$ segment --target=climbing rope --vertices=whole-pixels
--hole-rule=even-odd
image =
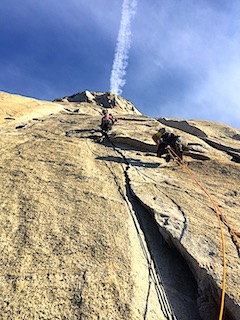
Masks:
[[[236,236],[235,233],[230,226],[227,221],[225,217],[220,210],[220,209],[212,198],[211,196],[206,189],[197,179],[192,172],[184,162],[176,153],[171,147],[167,147],[169,154],[173,159],[176,162],[188,173],[191,178],[202,190],[207,196],[212,204],[217,216],[220,230],[222,246],[222,250],[223,270],[222,280],[221,299],[219,315],[219,320],[222,320],[224,307],[225,294],[226,282],[226,250],[225,239],[221,222],[222,218],[227,225],[231,233],[234,237],[234,240]],[[237,238],[236,244],[237,242],[238,248],[240,248],[239,243]]]
[[[143,230],[143,226],[141,222],[137,216],[137,212],[136,212],[127,195],[122,188],[121,184],[119,183],[119,179],[114,171],[109,164],[105,160],[105,164],[108,169],[113,177],[116,184],[119,192],[124,201],[125,201],[133,221],[134,227],[135,227],[142,252],[147,264],[148,270],[149,283],[147,295],[147,302],[150,294],[150,288],[153,283],[161,310],[167,320],[177,320],[164,287],[163,282],[160,275],[154,259],[149,248],[149,244],[144,234]],[[106,134],[106,139],[116,154],[119,154],[123,160],[121,164],[125,176],[126,182],[126,186],[129,186],[129,179],[127,171],[130,167],[130,163],[125,156],[109,138]],[[89,146],[88,139],[86,139],[87,146],[91,152],[97,156],[99,155]],[[145,320],[148,309],[146,303],[146,307],[144,313],[144,318]],[[127,192],[131,192],[130,188]],[[104,145],[107,150],[107,147],[104,143]],[[123,163],[126,165],[126,169],[123,164]]]
[[[156,263],[154,257],[152,257],[150,248],[147,253],[144,242],[149,246],[148,242],[146,237],[142,238],[143,227],[142,223],[141,218],[136,216],[137,213],[133,207],[130,200],[128,198],[127,194],[125,194],[118,182],[118,178],[112,171],[110,167],[106,164],[110,171],[114,177],[115,181],[117,184],[121,195],[125,201],[127,205],[135,226],[140,244],[142,250],[148,266],[150,282],[151,281],[153,282],[161,309],[166,319],[171,320],[177,320],[164,287],[158,268],[156,267]],[[106,136],[107,140],[110,144],[115,152],[121,156],[124,161],[126,168],[123,167],[123,164],[121,164],[124,172],[126,181],[126,185],[129,189],[128,191],[134,198],[134,195],[130,189],[130,180],[127,172],[131,164],[125,156],[109,138],[107,134]],[[151,283],[149,282],[149,291]],[[148,252],[150,253],[150,256],[148,256]],[[146,308],[145,315],[146,315],[147,310]]]
[[[240,243],[238,237],[236,233],[230,225],[227,219],[206,189],[197,179],[192,172],[180,157],[176,153],[171,147],[167,147],[169,155],[173,158],[173,160],[181,166],[187,173],[195,183],[199,186],[209,199],[216,213],[218,221],[221,237],[222,254],[223,268],[222,282],[221,295],[220,307],[219,316],[219,320],[222,320],[223,316],[225,296],[226,282],[226,247],[224,234],[221,221],[227,226],[228,230],[232,237],[239,251],[240,251]],[[128,168],[130,164],[125,157],[109,139],[107,135],[108,142],[110,142],[114,150],[118,153],[120,153],[125,162]]]
[[[232,237],[234,242],[237,247],[238,251],[239,251],[238,254],[240,253],[240,242],[237,234],[233,229],[225,216],[207,191],[200,183],[193,174],[192,172],[186,164],[178,156],[170,147],[168,147],[168,151],[171,156],[173,159],[175,161],[184,168],[184,169],[199,186],[205,193],[209,198],[214,207],[215,210],[216,208],[217,213],[220,217],[222,222],[227,226],[228,230]]]

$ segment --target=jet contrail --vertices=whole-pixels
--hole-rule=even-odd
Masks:
[[[122,92],[121,88],[125,85],[126,81],[124,78],[126,74],[126,70],[128,63],[128,55],[131,44],[131,22],[136,12],[137,0],[124,0],[122,7],[122,13],[120,26],[115,53],[111,74],[110,83],[110,92],[120,95]]]

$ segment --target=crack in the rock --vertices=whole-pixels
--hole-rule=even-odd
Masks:
[[[123,168],[123,172],[125,177],[125,193],[121,188],[118,182],[118,177],[112,172],[115,177],[114,179],[119,187],[120,193],[122,196],[128,207],[132,217],[144,255],[148,265],[149,271],[149,280],[153,281],[158,298],[159,303],[162,311],[166,319],[177,320],[176,316],[170,303],[169,297],[167,296],[156,261],[147,235],[146,233],[146,229],[139,213],[139,206],[143,206],[133,192],[130,185],[130,180],[128,172],[130,165],[127,159],[121,151],[117,149],[115,145],[111,142],[110,142],[116,152],[120,154],[126,164],[126,168]],[[144,314],[144,319],[146,319],[147,312],[148,306],[149,292],[151,283],[149,281],[149,285],[146,300],[146,304]],[[144,238],[143,240],[141,236],[142,231]],[[146,249],[144,243],[145,243],[147,247]]]

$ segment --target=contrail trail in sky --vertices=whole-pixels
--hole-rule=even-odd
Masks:
[[[128,63],[128,59],[129,51],[131,44],[131,22],[136,12],[137,0],[124,0],[122,7],[122,13],[120,26],[115,53],[111,74],[110,83],[110,91],[119,95],[123,92],[121,88],[125,85],[126,81],[124,78],[126,74],[126,70]]]

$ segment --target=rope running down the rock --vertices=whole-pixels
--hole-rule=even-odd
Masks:
[[[168,151],[170,155],[173,159],[176,162],[186,171],[196,184],[200,187],[210,200],[216,213],[218,220],[220,230],[222,246],[223,271],[222,280],[222,286],[221,299],[219,315],[219,320],[222,320],[224,307],[225,292],[226,282],[226,248],[224,235],[223,230],[221,223],[222,214],[219,208],[206,189],[197,179],[192,172],[184,162],[176,153],[171,147],[167,147]],[[230,226],[227,224],[230,230],[232,230]],[[226,223],[226,219],[224,219],[225,221]]]

